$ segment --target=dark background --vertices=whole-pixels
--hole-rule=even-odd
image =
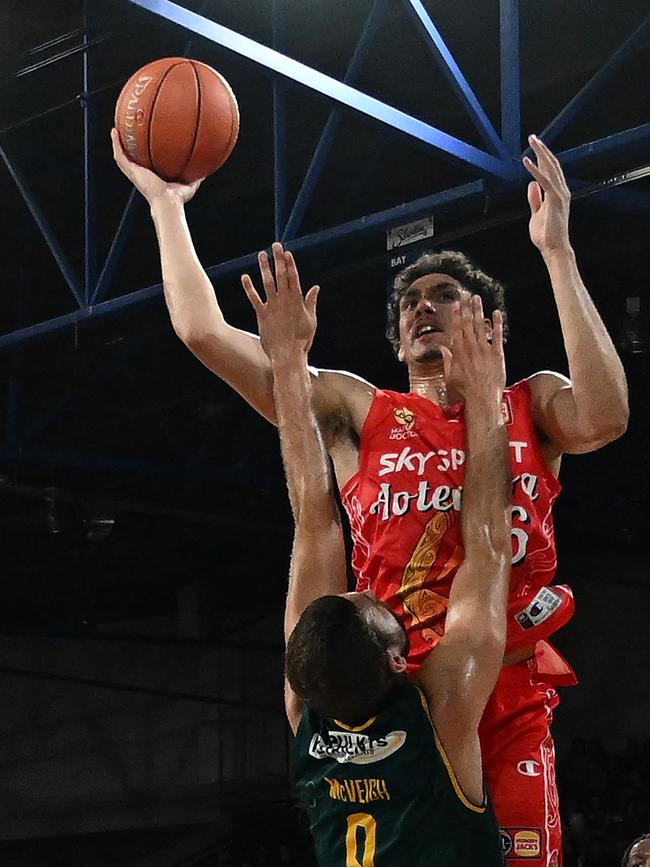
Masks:
[[[0,628],[5,656],[0,665],[14,723],[4,733],[15,779],[5,795],[15,812],[35,818],[1,827],[2,839],[138,827],[123,844],[131,853],[164,844],[146,825],[178,841],[193,819],[180,793],[176,810],[156,809],[153,796],[173,787],[173,767],[161,772],[156,786],[114,785],[110,810],[97,777],[95,820],[82,822],[71,799],[76,779],[60,771],[67,758],[88,743],[88,728],[72,725],[65,750],[48,767],[49,781],[36,811],[29,797],[43,782],[40,735],[21,753],[15,739],[28,738],[39,706],[61,701],[59,720],[74,718],[75,697],[90,689],[93,701],[110,692],[112,714],[128,705],[147,742],[147,723],[120,686],[222,697],[223,679],[195,681],[196,665],[213,661],[236,673],[242,719],[259,694],[260,665],[242,661],[257,644],[267,661],[269,702],[277,709],[280,693],[279,616],[286,582],[291,529],[275,431],[191,357],[172,332],[159,292],[149,300],[67,325],[40,337],[0,345],[0,392],[5,431],[0,454]],[[577,663],[584,685],[569,696],[555,728],[561,749],[583,731],[620,749],[626,737],[650,735],[647,689],[648,517],[648,276],[650,185],[643,179],[574,202],[571,230],[583,277],[621,351],[630,382],[631,420],[626,437],[596,454],[565,459],[556,517],[562,579],[574,582],[580,613],[557,642]],[[108,136],[115,99],[124,80],[149,59],[186,53],[217,67],[232,84],[241,109],[241,138],[229,163],[205,183],[187,211],[199,254],[206,267],[243,256],[271,243],[273,226],[273,81],[263,70],[208,43],[118,0],[88,2],[90,139],[94,272],[99,272],[130,190],[111,160]],[[84,8],[80,2],[8,1],[0,8],[0,144],[78,274],[84,268],[82,53],[55,56],[81,46]],[[546,270],[527,235],[525,184],[508,188],[487,179],[485,193],[454,208],[434,210],[435,229],[507,284],[510,324],[508,363],[511,382],[540,369],[568,370]],[[375,230],[306,250],[298,257],[305,281],[323,285],[313,364],[353,371],[382,386],[403,389],[407,380],[383,336],[387,260],[384,231]],[[473,180],[479,175],[367,119],[344,112],[332,151],[300,232],[304,235]],[[646,17],[648,2],[520,2],[523,131],[540,132]],[[479,147],[482,143],[400,2],[393,0],[366,55],[358,87]],[[6,166],[0,168],[3,257],[0,333],[5,334],[73,312],[76,305]],[[286,53],[333,76],[343,76],[371,4],[368,0],[288,0],[280,5]],[[495,126],[499,128],[499,12],[497,0],[425,4]],[[646,40],[553,144],[560,152],[648,122],[649,52]],[[295,197],[331,106],[313,93],[286,85],[288,201]],[[154,231],[141,201],[107,295],[110,300],[160,282]],[[224,835],[231,805],[287,796],[281,759],[267,794],[256,763],[232,770],[233,791],[223,794],[223,768],[194,783],[211,787],[204,814],[224,812]],[[265,44],[272,44],[271,0],[190,2],[182,4]],[[650,163],[645,149],[622,148],[583,162],[572,175],[572,184],[596,183]],[[228,321],[252,329],[253,319],[235,273],[217,281],[216,290]],[[95,851],[75,856],[59,840],[60,863],[104,864],[89,836],[70,845]],[[632,321],[625,308],[627,297],[640,298],[641,315]],[[171,658],[178,667],[173,676],[157,678]],[[164,715],[165,695],[158,695],[153,714]],[[64,679],[95,681],[94,690]],[[228,641],[237,645],[236,657],[227,658]],[[55,818],[66,800],[66,823]],[[151,767],[165,764],[163,748]],[[212,734],[221,743],[221,719]]]

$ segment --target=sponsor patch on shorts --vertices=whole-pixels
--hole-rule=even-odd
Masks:
[[[523,629],[530,629],[544,622],[560,605],[562,601],[561,597],[551,589],[547,588],[542,588],[528,606],[516,615],[516,620]]]
[[[529,860],[541,858],[543,854],[542,835],[541,829],[529,828],[516,828],[509,827],[500,829],[501,841],[505,858],[510,861],[519,860]]]

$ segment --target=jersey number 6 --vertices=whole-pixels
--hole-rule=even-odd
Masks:
[[[346,846],[346,867],[375,867],[376,835],[377,823],[370,814],[358,813],[348,816],[347,821]],[[357,857],[358,853],[358,846],[357,833],[360,829],[364,832],[362,860]]]

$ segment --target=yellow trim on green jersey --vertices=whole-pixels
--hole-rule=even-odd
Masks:
[[[371,718],[363,724],[357,727],[349,726],[338,720],[333,720],[337,726],[338,726],[349,732],[355,733],[362,732],[374,723],[377,718],[376,716]]]
[[[486,809],[485,801],[481,806],[475,804],[469,800],[463,792],[454,770],[443,745],[439,737],[432,719],[427,699],[420,687],[417,687],[421,702],[426,714],[433,729],[437,749],[442,759],[457,797],[466,808],[474,812],[480,813],[484,813]]]

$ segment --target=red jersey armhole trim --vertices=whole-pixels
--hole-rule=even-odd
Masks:
[[[544,471],[544,475],[548,485],[553,491],[553,503],[562,490],[562,486],[558,478],[556,478],[550,470],[542,452],[540,440],[534,423],[532,409],[532,395],[528,378],[515,382],[512,386],[507,387],[506,392],[509,394],[515,391],[524,392],[530,424],[531,434],[531,442],[535,455],[536,459]]]

